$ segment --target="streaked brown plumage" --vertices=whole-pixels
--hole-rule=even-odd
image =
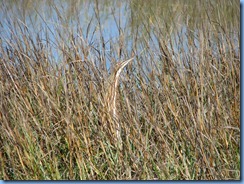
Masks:
[[[132,61],[134,57],[127,60],[123,61],[122,61],[116,64],[114,70],[111,74],[107,82],[104,100],[105,109],[106,108],[108,113],[111,115],[112,119],[110,118],[107,123],[111,123],[113,128],[113,133],[117,134],[116,135],[117,142],[120,149],[122,149],[121,129],[121,127],[119,122],[119,118],[117,114],[116,107],[117,85],[118,87],[119,79],[120,75],[123,69],[128,63]]]

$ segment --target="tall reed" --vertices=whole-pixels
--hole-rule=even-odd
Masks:
[[[159,1],[148,1],[148,7],[138,1],[125,2],[132,12],[127,24],[123,24],[120,11],[116,8],[119,3],[113,6],[110,13],[117,26],[118,37],[107,40],[103,31],[103,9],[109,9],[112,1],[105,1],[102,5],[99,0],[86,4],[82,7],[92,6],[94,13],[91,19],[86,20],[87,30],[82,27],[80,20],[74,27],[70,26],[65,27],[68,16],[61,13],[59,6],[51,3],[50,6],[55,15],[55,21],[52,25],[38,12],[43,24],[38,27],[25,16],[19,18],[14,16],[14,9],[4,0],[0,6],[1,11],[7,15],[0,23],[1,28],[0,51],[0,178],[6,180],[62,179],[103,180],[125,179],[194,180],[240,180],[240,49],[239,1],[227,1],[203,3],[192,1],[175,1],[171,4]],[[78,5],[71,10],[79,14]],[[138,55],[142,50],[146,51]]]

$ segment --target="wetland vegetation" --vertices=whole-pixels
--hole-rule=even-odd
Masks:
[[[186,0],[123,0],[119,1],[105,0],[50,1],[20,0],[0,1],[0,173],[0,179],[5,180],[56,180],[60,179],[83,180],[209,180],[240,180],[240,2],[236,0],[208,0],[204,1]],[[121,124],[122,149],[118,149],[108,119],[112,115],[107,112],[104,100],[106,85],[110,75],[115,69],[115,63],[135,57],[122,71],[117,93],[116,104],[118,118],[112,120]]]

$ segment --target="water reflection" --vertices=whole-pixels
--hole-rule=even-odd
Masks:
[[[213,29],[212,35],[207,36],[212,39],[206,40],[212,49],[216,49],[219,42],[226,42],[226,50],[230,49],[231,45],[227,43],[226,38],[233,40],[235,53],[239,54],[239,39],[240,35],[239,28],[239,9],[238,3],[232,3],[232,1],[208,1],[204,2],[188,0],[180,1],[175,0],[173,1],[140,1],[136,0],[110,1],[109,0],[97,1],[79,0],[81,1],[37,1],[31,0],[13,1],[2,1],[0,15],[1,24],[0,29],[0,35],[4,47],[10,47],[10,43],[14,43],[17,37],[24,42],[24,36],[28,35],[33,38],[33,42],[47,48],[50,53],[49,60],[57,62],[57,63],[69,54],[71,58],[75,44],[84,45],[90,49],[85,56],[81,48],[76,48],[82,59],[96,55],[100,60],[94,60],[97,66],[109,68],[111,62],[127,59],[131,55],[140,53],[144,49],[149,50],[143,54],[149,57],[156,57],[160,59],[162,39],[175,59],[182,59],[185,53],[193,52],[192,49],[198,49],[203,46],[198,39],[206,33],[211,34],[209,30]],[[214,32],[217,28],[221,35],[217,37]],[[70,53],[66,53],[68,48],[70,48]],[[218,13],[222,12],[222,18]]]

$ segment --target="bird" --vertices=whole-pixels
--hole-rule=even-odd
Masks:
[[[105,88],[104,102],[105,108],[110,116],[112,118],[107,119],[109,124],[110,123],[111,123],[113,128],[113,134],[117,135],[116,136],[115,138],[116,138],[117,145],[120,150],[122,150],[122,145],[121,130],[121,126],[119,121],[119,117],[117,113],[116,101],[117,93],[117,89],[119,82],[120,75],[123,70],[124,67],[134,59],[134,57],[131,58],[117,63],[115,66],[113,71],[110,75],[106,83]]]

